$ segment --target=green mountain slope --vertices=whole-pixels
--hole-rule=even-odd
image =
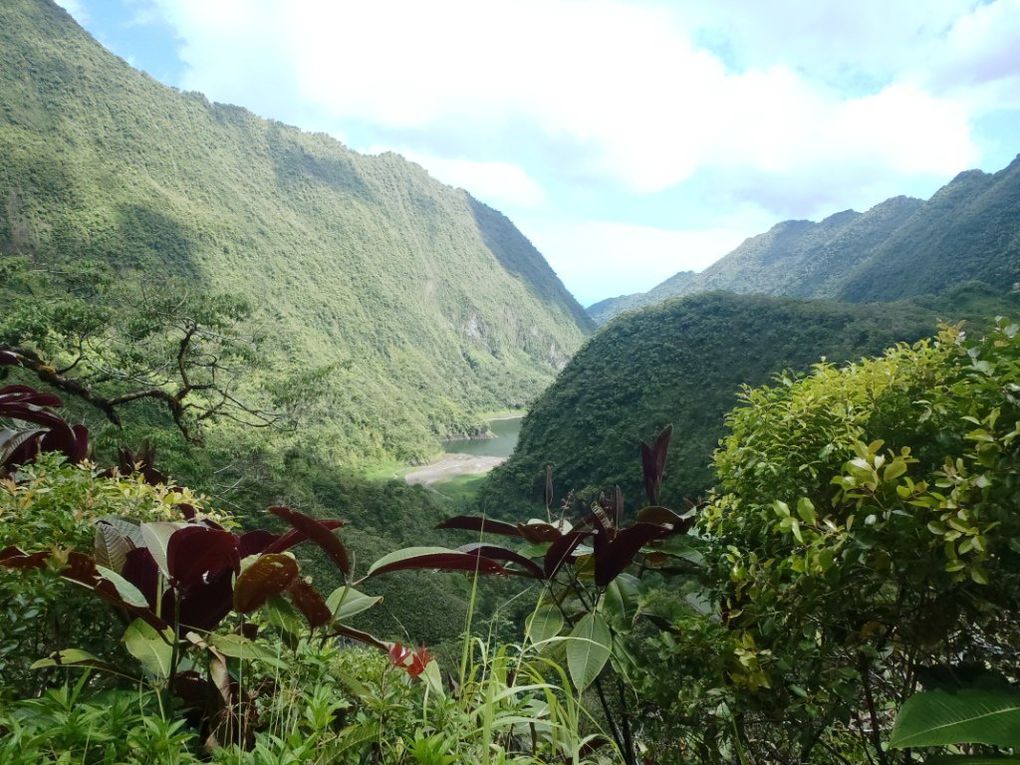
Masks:
[[[943,293],[974,279],[1003,290],[1020,280],[1020,157],[995,175],[975,170],[962,173],[925,202],[907,197],[891,198],[862,214],[848,210],[819,221],[786,221],[747,241],[702,272],[691,277],[684,271],[648,292],[626,296],[626,303],[604,301],[588,310],[599,325],[624,310],[653,305],[667,298],[716,290],[746,293],[841,299],[857,302],[896,300],[918,295]]]
[[[587,343],[525,417],[516,451],[509,461],[492,473],[483,498],[492,510],[511,502],[541,499],[545,465],[551,464],[559,493],[574,489],[586,495],[618,483],[632,499],[642,491],[638,442],[651,439],[668,423],[675,427],[668,460],[665,503],[678,506],[682,496],[694,496],[710,487],[710,455],[724,431],[723,416],[736,402],[741,385],[762,385],[784,369],[804,370],[823,357],[835,363],[875,354],[900,341],[910,341],[934,333],[939,315],[953,317],[994,312],[988,290],[973,288],[954,295],[955,310],[946,312],[933,301],[858,305],[816,300],[710,293],[670,300],[660,305],[627,314],[610,323]]]
[[[840,287],[839,297],[855,301],[888,300],[923,294],[939,294],[965,281],[979,280],[993,286],[1008,289],[1020,279],[1020,159],[1020,155],[1009,166],[994,174],[972,171],[962,173],[929,200],[852,272]]]
[[[175,275],[204,290],[238,293],[260,306],[260,318],[271,325],[281,362],[293,370],[332,365],[329,386],[338,416],[332,424],[334,452],[346,458],[421,457],[436,448],[436,435],[471,428],[477,412],[521,404],[538,394],[579,345],[592,325],[540,254],[506,218],[461,191],[435,182],[424,170],[394,154],[360,156],[326,135],[305,133],[232,106],[210,104],[202,96],[165,87],[106,51],[50,0],[5,0],[0,6],[0,254],[26,256],[34,268],[70,274],[90,261],[113,265],[119,272],[140,274],[154,285]]]

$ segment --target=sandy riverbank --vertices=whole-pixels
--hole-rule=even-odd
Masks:
[[[448,453],[430,464],[413,469],[405,475],[405,479],[408,484],[429,486],[463,475],[478,475],[486,473],[503,462],[503,458],[488,456],[479,456],[455,453]]]

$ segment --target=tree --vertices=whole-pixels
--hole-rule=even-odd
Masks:
[[[262,338],[252,322],[250,306],[237,296],[199,292],[172,279],[158,285],[117,280],[104,268],[86,269],[62,290],[42,289],[25,262],[8,258],[0,264],[0,289],[11,286],[6,295],[11,306],[0,322],[0,351],[41,381],[94,407],[115,425],[121,426],[121,410],[131,403],[147,400],[160,403],[188,442],[200,442],[203,423],[229,419],[253,427],[266,427],[280,421],[281,414],[272,410],[265,395],[251,380],[251,371],[263,365]]]

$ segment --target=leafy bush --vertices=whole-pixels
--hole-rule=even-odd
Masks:
[[[114,516],[138,522],[179,519],[181,503],[201,509],[204,500],[185,489],[148,485],[140,475],[101,478],[99,469],[90,464],[70,465],[56,455],[44,455],[37,462],[21,467],[14,479],[0,480],[0,551],[10,547],[44,549],[54,554],[71,550],[92,550],[98,519]],[[96,607],[91,595],[82,590],[64,586],[45,570],[14,571],[0,567],[0,672],[5,676],[0,695],[35,695],[53,676],[29,671],[32,661],[64,647],[71,635],[79,646],[116,662],[123,659],[118,640],[123,627],[114,614]],[[215,511],[208,516],[225,523],[229,518]]]
[[[430,652],[381,641],[348,623],[381,599],[355,591],[354,557],[334,531],[344,523],[318,520],[283,506],[269,510],[292,528],[287,533],[232,532],[230,515],[202,511],[202,499],[185,490],[144,483],[153,468],[126,478],[45,454],[4,481],[0,520],[0,583],[15,598],[3,617],[10,626],[11,643],[4,642],[5,695],[36,698],[0,701],[0,754],[11,763],[105,762],[187,764],[209,758],[225,763],[373,761],[388,764],[475,761],[511,763],[608,762],[609,755],[593,754],[599,737],[583,731],[590,723],[561,668],[532,650],[465,639],[459,679],[447,684]],[[343,584],[325,599],[304,576],[289,548],[310,539],[339,572]],[[47,688],[54,678],[67,671],[86,672],[76,683]],[[350,640],[368,644],[389,654],[350,648]],[[56,629],[39,645],[31,641],[51,624]]]
[[[747,390],[727,421],[732,432],[715,456],[719,485],[698,526],[713,544],[708,576],[722,619],[738,642],[728,669],[729,684],[741,691],[741,706],[790,731],[788,756],[804,759],[835,727],[854,737],[880,761],[887,761],[881,744],[893,710],[917,686],[919,666],[953,660],[998,664],[1016,677],[1020,643],[1013,625],[1020,610],[1020,515],[1015,511],[1020,494],[1020,386],[1020,338],[1016,325],[1003,321],[984,339],[970,342],[959,329],[945,328],[937,340],[899,346],[881,357],[839,369],[824,363],[804,378],[785,377],[772,387]]]

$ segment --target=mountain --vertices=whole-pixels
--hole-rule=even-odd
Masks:
[[[524,404],[541,391],[577,348],[593,325],[541,255],[507,218],[461,191],[436,182],[420,167],[394,154],[360,155],[327,135],[306,133],[233,106],[209,103],[202,95],[169,89],[105,50],[51,0],[5,0],[0,6],[0,255],[27,258],[34,270],[70,274],[96,263],[159,285],[178,278],[200,290],[235,293],[255,303],[279,350],[274,360],[293,369],[330,368],[329,392],[339,414],[332,423],[331,449],[345,458],[420,458],[437,449],[437,436],[469,429],[482,411]]]
[[[967,281],[978,281],[1005,290],[1020,279],[1020,157],[994,175],[975,170],[962,173],[926,201],[903,197],[891,198],[862,214],[848,209],[820,221],[786,221],[749,240],[694,277],[683,271],[650,291],[599,303],[589,309],[590,316],[600,324],[624,310],[655,304],[667,298],[715,290],[801,297],[832,298],[857,302],[888,301],[926,294],[941,294]]]
[[[1003,308],[1000,300],[989,290],[972,286],[954,293],[945,305],[933,299],[859,305],[831,301],[723,293],[707,293],[684,297],[620,316],[595,335],[573,359],[526,415],[514,455],[492,473],[482,494],[486,506],[492,510],[542,498],[545,465],[552,465],[558,496],[573,488],[586,500],[617,483],[632,501],[643,497],[638,442],[651,440],[667,424],[674,425],[663,502],[678,507],[683,496],[696,496],[711,487],[710,457],[724,431],[724,415],[737,401],[741,385],[762,386],[783,370],[804,370],[823,357],[832,364],[876,354],[899,341],[912,341],[934,333],[940,317],[990,316]]]
[[[659,302],[682,291],[686,284],[698,275],[693,271],[682,271],[674,275],[648,293],[635,293],[606,299],[591,305],[586,309],[588,314],[597,325],[601,325],[619,313]]]

